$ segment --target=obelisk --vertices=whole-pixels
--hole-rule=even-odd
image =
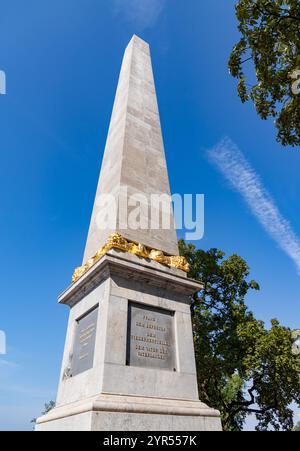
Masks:
[[[170,198],[170,190],[148,43],[133,35],[124,55],[86,245],[83,264],[75,270],[71,284],[59,298],[59,302],[70,306],[70,313],[56,404],[56,408],[37,420],[36,430],[147,431],[221,430],[220,413],[199,402],[190,310],[190,296],[201,288],[201,284],[187,277],[188,265],[179,255]],[[133,206],[129,199],[138,200],[141,208],[137,224],[129,220]],[[147,222],[152,196],[164,196],[167,200],[154,206],[151,212],[155,219]]]
[[[130,217],[131,209],[127,204],[129,196],[144,197],[149,201],[151,195],[170,195],[170,191],[155,88],[150,57],[149,46],[135,35],[126,49],[123,60],[105,150],[86,245],[83,262],[88,261],[105,243],[110,233],[117,231],[130,240],[138,240],[148,246],[159,249],[171,255],[178,254],[177,238],[172,214],[170,210],[170,227],[166,229],[160,228],[158,224],[152,224],[151,228],[135,230],[131,229],[130,224],[122,224],[122,215],[123,209],[128,210],[126,216]],[[105,205],[99,201],[104,194],[112,195],[112,203],[116,202],[118,208],[115,215],[115,223],[109,228],[99,228],[98,224],[113,210],[110,201]],[[159,211],[160,218],[163,212]]]

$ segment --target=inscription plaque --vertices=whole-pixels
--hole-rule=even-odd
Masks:
[[[98,307],[97,307],[76,321],[75,332],[71,373],[72,377],[91,368],[93,365],[95,342],[96,330],[97,325]]]
[[[129,302],[128,321],[127,352],[127,365],[147,367],[176,371],[175,356],[174,321],[174,316],[173,312],[162,309]]]

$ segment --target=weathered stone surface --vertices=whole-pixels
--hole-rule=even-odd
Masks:
[[[36,430],[51,431],[75,431],[79,430],[106,431],[216,431],[221,430],[218,412],[209,408],[199,401],[193,401],[177,399],[164,399],[105,394],[103,394],[92,398],[57,408],[38,420]]]
[[[122,189],[125,185],[128,190],[128,196],[135,194],[145,196],[149,201],[151,194],[165,194],[170,195],[170,191],[160,121],[150,57],[149,45],[134,35],[125,51],[121,69],[102,165],[83,261],[87,261],[104,245],[109,234],[115,231],[119,232],[126,238],[163,251],[172,255],[178,255],[177,240],[172,211],[166,214],[170,223],[170,229],[161,229],[161,216],[159,221],[153,221],[152,228],[134,230],[129,226],[124,229],[119,213],[126,210],[127,200]],[[104,193],[114,195],[117,200],[118,210],[116,214],[115,228],[100,230],[97,225],[97,215],[105,216],[113,208],[110,202],[104,207],[98,204],[99,196]],[[162,215],[163,208],[161,204],[158,213]],[[133,207],[129,207],[129,215]]]

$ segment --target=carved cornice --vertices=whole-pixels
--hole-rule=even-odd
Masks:
[[[181,256],[170,256],[166,255],[160,250],[150,248],[140,243],[131,241],[128,240],[118,233],[111,233],[109,236],[106,244],[89,260],[83,265],[75,269],[72,279],[72,283],[74,283],[104,255],[112,249],[118,249],[124,252],[128,252],[137,256],[155,261],[163,265],[189,272],[189,265],[185,258]]]

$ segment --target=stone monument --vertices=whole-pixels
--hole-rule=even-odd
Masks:
[[[55,408],[37,420],[36,431],[54,430],[129,431],[142,430],[146,431],[221,430],[220,414],[199,401],[198,395],[190,309],[190,296],[201,288],[200,284],[187,277],[188,265],[184,258],[179,256],[172,210],[160,203],[155,214],[154,226],[146,228],[125,226],[124,215],[128,213],[128,196],[140,197],[145,204],[152,194],[170,195],[170,191],[149,49],[148,44],[134,35],[125,51],[118,84],[82,266],[75,270],[72,283],[59,298],[59,302],[70,306],[70,313],[56,404]],[[100,227],[98,222],[108,215],[113,215],[113,220],[105,227]],[[167,229],[159,226],[163,216],[171,226]],[[100,201],[107,194],[105,203]]]

